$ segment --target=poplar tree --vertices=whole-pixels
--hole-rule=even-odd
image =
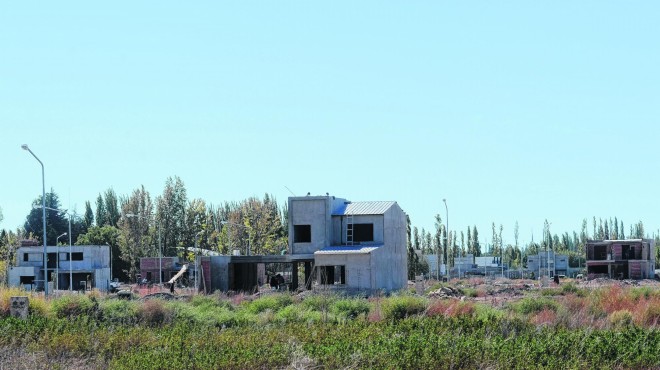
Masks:
[[[94,214],[92,210],[91,205],[89,201],[85,201],[85,212],[83,222],[84,227],[85,231],[92,227],[94,222]]]
[[[103,197],[101,194],[99,194],[96,201],[96,226],[100,227],[105,225],[107,221],[107,214]]]

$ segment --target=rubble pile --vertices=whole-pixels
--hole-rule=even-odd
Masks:
[[[442,287],[434,291],[428,293],[428,297],[433,298],[458,298],[463,296],[462,292],[459,290],[448,286],[446,287]]]

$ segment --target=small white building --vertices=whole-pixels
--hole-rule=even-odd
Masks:
[[[47,263],[46,267],[47,271],[44,275],[44,246],[25,246],[17,248],[15,265],[10,268],[8,273],[10,286],[22,286],[28,290],[36,289],[43,290],[44,286],[44,280],[48,280],[50,292],[56,285],[58,290],[67,290],[71,288],[75,290],[96,288],[103,291],[108,290],[111,279],[110,262],[110,247],[106,245],[85,245],[81,246],[46,246]]]

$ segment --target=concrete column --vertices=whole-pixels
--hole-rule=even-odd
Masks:
[[[298,262],[294,262],[293,261],[292,266],[291,286],[290,289],[293,291],[297,290],[298,286]]]

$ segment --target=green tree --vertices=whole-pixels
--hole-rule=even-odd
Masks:
[[[416,250],[420,250],[421,245],[420,244],[420,237],[418,228],[415,226],[413,229],[413,248]]]
[[[119,244],[120,230],[114,227],[106,225],[101,227],[95,226],[91,227],[86,233],[79,236],[76,245],[107,245],[110,247],[112,267],[112,275],[122,280],[126,280],[126,277],[122,270],[122,265],[118,262],[120,261],[117,257],[119,253]]]
[[[161,230],[162,246],[164,256],[174,256],[178,255],[177,247],[183,246],[185,227],[185,214],[187,202],[187,194],[185,186],[182,180],[177,175],[173,178],[168,178],[162,195],[156,199],[156,222]]]
[[[104,201],[106,213],[107,216],[105,221],[108,225],[116,227],[120,217],[119,206],[117,196],[112,188],[109,188],[105,193]]]
[[[104,202],[103,197],[100,193],[96,200],[96,226],[100,227],[105,225],[108,224],[107,221],[107,213]]]
[[[45,204],[47,208],[46,211],[46,236],[48,245],[55,245],[57,236],[68,231],[68,223],[65,218],[65,213],[53,209],[60,209],[60,204],[58,195],[52,190],[46,194]],[[24,227],[27,233],[31,233],[36,239],[43,243],[43,226],[42,203],[42,197],[40,196],[32,202],[32,208],[26,219]]]
[[[152,215],[153,209],[152,201],[149,192],[148,193],[143,186],[134,190],[130,197],[121,200],[121,208],[123,215],[133,215],[121,217],[118,223],[118,227],[120,231],[118,242],[119,253],[117,255],[122,263],[117,262],[118,269],[127,278],[134,279],[139,270],[139,262],[141,257],[155,256],[159,255],[158,242],[157,238],[158,230],[157,225],[153,224],[153,219]]]
[[[83,222],[84,228],[86,234],[86,230],[93,226],[94,220],[94,215],[89,201],[85,201],[85,212]]]
[[[444,258],[439,263],[446,263],[446,232],[441,218],[439,214],[435,214],[435,231],[433,243],[434,250]],[[443,247],[443,234],[445,238],[444,249]]]
[[[479,243],[479,239],[478,232],[476,225],[474,225],[472,231],[472,249],[473,247],[472,253],[473,253],[475,257],[481,256],[481,248]]]
[[[516,221],[514,227],[514,234],[515,248],[518,249],[519,247],[519,226],[518,221]]]

